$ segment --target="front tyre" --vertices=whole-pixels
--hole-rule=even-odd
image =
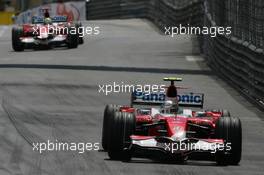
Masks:
[[[69,27],[68,36],[67,40],[68,40],[67,44],[69,49],[76,48],[77,48],[79,43],[78,30],[74,27],[76,26],[71,26],[73,27]]]
[[[84,44],[84,37],[83,39],[84,34],[84,30],[81,22],[77,23],[75,25],[76,29],[77,27],[78,35],[78,43],[80,44]]]
[[[122,160],[129,161],[131,158],[131,152],[129,151],[129,147],[131,143],[130,136],[135,133],[136,120],[134,114],[123,112],[115,112],[114,115],[110,131],[109,133],[108,152],[110,159],[115,160]]]
[[[24,36],[23,35],[23,28],[19,26],[20,27],[16,27],[12,28],[12,46],[14,51],[19,52],[24,50],[24,44],[21,42],[20,37]]]
[[[235,165],[239,164],[240,160],[241,160],[242,144],[242,129],[241,122],[239,118],[231,117],[220,117],[216,124],[215,133],[215,138],[219,139],[223,139],[225,142],[226,147],[228,145],[226,144],[230,145],[222,152],[217,152],[216,155],[216,160],[219,165],[229,165],[227,164]]]
[[[102,146],[105,151],[108,149],[108,144],[109,132],[112,122],[113,117],[115,112],[119,111],[120,106],[110,104],[105,107],[104,114],[103,122],[102,135]]]

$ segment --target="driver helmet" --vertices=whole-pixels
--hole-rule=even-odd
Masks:
[[[161,109],[163,113],[169,113],[167,114],[177,113],[178,109],[178,105],[176,100],[169,99],[171,100],[167,100],[162,104],[162,108]]]
[[[50,18],[45,18],[44,20],[44,24],[48,25],[46,24],[52,24],[52,19]]]

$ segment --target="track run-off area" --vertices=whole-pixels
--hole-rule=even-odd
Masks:
[[[105,174],[120,175],[149,174],[154,175],[177,174],[181,175],[210,174],[229,174],[236,175],[249,174],[262,175],[264,171],[264,130],[263,113],[222,80],[215,75],[213,70],[207,67],[206,62],[199,53],[199,46],[195,36],[181,35],[173,38],[163,35],[153,24],[146,20],[133,19],[129,20],[89,21],[83,22],[84,26],[100,26],[100,34],[95,36],[85,36],[85,43],[76,49],[57,48],[50,50],[26,50],[22,52],[13,52],[11,42],[11,27],[0,27],[0,97],[1,101],[0,112],[0,175],[82,175]],[[107,154],[102,151],[86,151],[82,154],[71,151],[53,151],[41,153],[32,150],[32,142],[44,142],[48,140],[70,142],[100,143],[103,118],[103,111],[106,104],[130,104],[130,93],[123,93],[106,95],[98,92],[98,85],[118,83],[137,84],[164,84],[162,78],[167,76],[175,76],[184,78],[178,85],[188,87],[191,92],[205,93],[205,108],[216,109],[221,108],[230,110],[232,116],[238,117],[242,120],[243,140],[242,160],[239,166],[217,166],[215,162],[189,160],[185,165],[169,164],[143,159],[133,159],[129,163],[109,160]]]

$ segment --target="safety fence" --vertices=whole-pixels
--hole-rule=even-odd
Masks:
[[[163,30],[167,26],[179,26],[179,24],[184,25],[188,25],[198,26],[201,24],[202,20],[201,21],[203,14],[202,7],[203,1],[201,0],[177,0],[179,1],[171,0],[156,0],[152,1],[149,1],[148,10],[146,17],[150,19]]]
[[[155,22],[158,26],[163,27],[169,25],[188,24],[186,23],[193,24],[200,24],[202,14],[203,14],[201,7],[200,7],[202,0],[182,0],[178,1],[172,0],[90,0],[87,4],[86,8],[87,10],[87,19],[91,20],[94,19],[109,19],[132,18],[146,18],[150,19]]]
[[[204,9],[205,13],[204,18],[204,26],[228,26],[232,27],[232,34],[228,36],[220,36],[213,38],[203,35],[203,51],[210,65],[214,70],[227,79],[244,94],[262,107],[264,106],[264,51],[263,53],[264,45],[264,2],[261,0],[241,0],[237,1],[231,0],[223,0],[219,1],[209,0],[204,1]]]
[[[228,80],[238,89],[256,102],[261,106],[264,106],[264,55],[263,51],[264,47],[264,0],[91,0],[86,4],[87,12],[87,19],[92,19],[135,18],[148,18],[163,30],[167,26],[174,26],[183,25],[215,27],[217,26],[228,27],[232,27],[232,34],[227,36],[225,35],[219,35],[215,38],[208,35],[199,36],[201,46],[206,59],[213,70]]]
[[[86,8],[87,10],[87,18],[90,19],[109,19],[124,18],[128,18],[132,17],[135,18],[146,17],[147,10],[148,6],[147,4],[150,0],[90,0],[87,4]]]

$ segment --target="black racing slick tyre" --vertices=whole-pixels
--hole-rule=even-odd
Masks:
[[[109,133],[108,152],[110,159],[115,160],[125,160],[127,161],[131,159],[131,152],[128,151],[129,147],[131,143],[130,136],[135,133],[135,129],[136,123],[135,115],[131,113],[121,112],[115,112],[114,115],[110,131]]]
[[[79,44],[84,44],[84,40],[83,36],[79,36]]]
[[[102,137],[102,146],[105,151],[107,151],[108,147],[108,140],[109,130],[111,126],[114,113],[118,111],[119,111],[120,106],[110,104],[105,107],[103,120]]]
[[[19,52],[19,51],[23,51],[24,49],[24,44],[21,42],[20,37],[24,36],[23,35],[23,28],[21,27],[15,27],[13,28],[12,29],[12,44],[13,50]]]
[[[241,160],[242,144],[242,129],[241,122],[239,118],[231,117],[220,117],[216,124],[215,133],[215,138],[219,139],[223,139],[225,141],[225,145],[226,147],[224,151],[218,152],[216,154],[216,162],[220,165],[229,165],[227,164],[235,165],[239,164],[240,160]],[[227,144],[229,145],[227,148]]]
[[[70,28],[69,26],[68,39],[68,47],[69,49],[76,48],[78,47],[79,41],[78,30],[74,27],[76,26],[71,26]]]
[[[84,37],[83,39],[84,34],[84,30],[82,24],[83,23],[76,23],[75,26],[77,28],[78,34],[78,43],[80,44],[84,44]]]

